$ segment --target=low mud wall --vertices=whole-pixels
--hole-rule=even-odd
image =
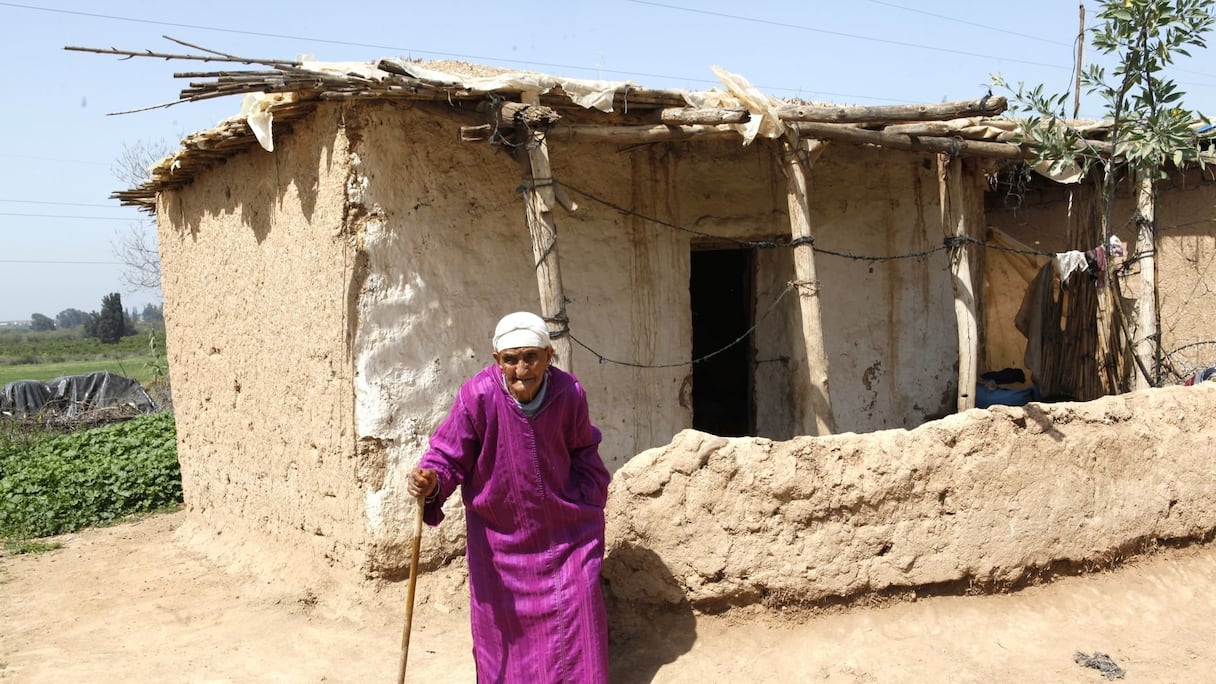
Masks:
[[[639,454],[614,475],[608,509],[608,546],[603,575],[614,597],[633,602],[657,604],[689,602],[706,610],[757,603],[780,605],[846,598],[894,588],[973,582],[986,587],[1013,585],[1059,563],[1099,567],[1156,541],[1200,538],[1216,530],[1216,432],[1210,423],[1216,412],[1216,382],[1200,386],[1157,389],[1080,403],[1042,404],[968,411],[912,429],[775,441],[755,438],[722,438],[693,431],[680,432],[671,444]]]

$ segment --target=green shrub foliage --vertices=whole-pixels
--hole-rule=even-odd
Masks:
[[[70,532],[89,526],[109,523],[132,514],[149,512],[174,506],[182,501],[180,470],[177,458],[173,414],[165,412],[141,417],[95,429],[25,442],[17,440],[0,440],[0,538],[34,538]]]

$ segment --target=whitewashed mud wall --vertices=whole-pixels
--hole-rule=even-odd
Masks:
[[[653,366],[684,362],[691,355],[692,327],[688,285],[690,254],[688,236],[620,211],[570,190],[570,195],[580,206],[575,213],[556,210],[560,253],[573,335],[595,353],[574,342],[574,371],[587,388],[593,419],[605,435],[600,451],[609,469],[614,471],[640,451],[669,441],[672,434],[691,424],[691,406],[685,394],[691,372],[687,367],[643,368],[613,362]],[[554,145],[549,146],[555,180],[646,216],[670,217],[679,203],[679,171],[687,161],[681,154],[658,146],[619,151],[614,147]]]
[[[362,460],[373,474],[365,484],[366,521],[374,539],[372,566],[381,567],[408,562],[407,542],[412,531],[415,501],[405,490],[404,478],[425,449],[428,436],[446,413],[459,383],[490,362],[489,336],[502,308],[532,308],[528,292],[535,292],[521,220],[505,221],[517,204],[509,183],[512,162],[505,157],[495,157],[488,146],[455,146],[449,122],[385,107],[366,107],[348,113],[348,122],[360,131],[353,153],[351,198],[365,254],[365,275],[357,308],[359,324],[355,341],[356,417]],[[440,528],[439,547],[459,546],[464,534],[459,519]]]
[[[457,384],[489,361],[489,335],[495,320],[509,309],[537,309],[536,283],[527,228],[518,192],[519,168],[511,157],[486,145],[458,145],[446,112],[383,106],[365,109],[355,150],[367,264],[355,352],[360,440],[370,449],[383,449],[383,485],[367,492],[367,512],[374,536],[383,540],[384,567],[401,558],[412,501],[404,495],[404,477],[446,411]],[[739,240],[787,239],[786,190],[770,147],[717,142],[632,148],[550,145],[553,174],[580,206],[573,214],[557,208],[558,249],[574,342],[571,364],[590,394],[592,418],[604,433],[602,456],[613,471],[642,450],[662,443],[691,422],[691,368],[635,368],[639,365],[677,365],[691,354],[691,319],[688,302],[689,251],[708,234]],[[848,430],[920,423],[952,397],[955,336],[945,255],[877,263],[839,258],[821,269],[838,420]],[[888,164],[857,163],[858,150],[841,150],[838,156],[826,155],[815,173],[814,214],[821,241],[838,250],[871,256],[922,251],[941,244],[934,165],[919,156],[903,156]],[[759,382],[758,409],[770,431],[790,433],[794,398],[788,375],[801,369],[803,353],[792,296],[766,324],[763,354],[779,359]],[[759,296],[774,296],[793,276],[788,257],[761,259]],[[445,525],[429,562],[437,562],[460,549],[460,524]],[[648,222],[644,214],[704,235]]]
[[[522,171],[509,155],[488,145],[455,142],[456,121],[443,106],[333,105],[277,133],[274,154],[254,148],[164,197],[160,208],[170,342],[188,504],[218,530],[269,531],[284,547],[374,576],[393,576],[404,568],[413,506],[402,485],[461,381],[489,362],[489,335],[495,320],[510,310],[539,308],[531,249],[518,189]],[[640,451],[666,443],[691,422],[689,367],[639,368],[609,362],[649,365],[680,363],[690,357],[689,263],[696,236],[647,221],[640,214],[724,238],[769,240],[788,236],[784,183],[770,146],[719,142],[629,148],[551,145],[554,178],[616,204],[607,206],[570,190],[578,211],[556,210],[567,308],[576,342],[569,361],[590,395],[592,419],[604,430],[603,457],[614,471]],[[921,259],[875,263],[822,257],[820,268],[838,422],[846,431],[918,424],[952,398],[956,352],[944,254]],[[932,160],[840,147],[826,152],[812,175],[812,217],[821,246],[859,254],[901,254],[941,244]],[[793,373],[803,372],[796,306],[789,297],[764,324],[760,353],[774,361],[758,375],[761,428],[773,436],[792,436]],[[766,306],[793,275],[787,253],[771,252],[758,257],[757,306]],[[461,551],[463,528],[457,515],[428,547],[432,564]]]
[[[491,361],[491,334],[498,317],[515,310],[539,311],[537,284],[523,204],[519,195],[520,167],[509,155],[488,145],[455,143],[455,122],[446,112],[430,113],[421,105],[414,108],[370,107],[347,119],[360,130],[354,155],[360,232],[366,256],[366,275],[358,305],[359,331],[355,342],[356,410],[363,463],[381,466],[368,481],[365,504],[372,537],[371,566],[384,575],[398,572],[406,562],[414,501],[405,491],[404,478],[425,450],[429,436],[448,410],[458,385]],[[652,227],[633,223],[617,211],[579,199],[580,208],[573,215],[557,208],[558,247],[571,327],[577,337],[606,357],[625,360],[681,359],[688,357],[687,245],[670,236],[652,237]],[[568,364],[588,389],[592,419],[605,434],[601,452],[610,468],[617,468],[641,449],[662,443],[690,421],[679,400],[681,374],[678,370],[642,371],[605,363],[575,343]],[[629,155],[589,155],[585,150],[551,149],[555,178],[623,202],[645,206],[662,202],[664,171]],[[449,502],[450,519],[424,545],[424,562],[434,564],[462,551],[463,529],[457,496]]]
[[[1090,403],[973,409],[917,428],[776,442],[750,438],[725,439],[692,431],[683,432],[668,446],[643,453],[615,474],[608,505],[608,550],[603,573],[615,598],[654,605],[690,602],[707,610],[763,602],[770,605],[807,603],[904,587],[975,583],[989,587],[1008,586],[1061,562],[1077,567],[1101,567],[1160,541],[1204,538],[1216,529],[1216,479],[1212,463],[1216,437],[1209,420],[1216,408],[1216,382],[1199,388],[1175,387],[1104,398]]]
[[[346,149],[334,109],[328,107],[313,118],[280,130],[274,154],[256,148],[198,176],[189,186],[161,194],[158,217],[169,365],[173,389],[185,503],[193,522],[224,543],[250,542],[249,558],[265,549],[281,562],[283,577],[331,565],[352,573],[358,568],[366,528],[354,466],[353,381],[348,336],[352,329],[350,279],[355,248],[344,228]]]
[[[446,112],[383,106],[361,110],[354,153],[366,267],[355,353],[359,436],[367,454],[379,454],[385,469],[369,480],[367,511],[378,550],[373,565],[390,568],[402,561],[413,502],[404,493],[404,475],[426,448],[426,439],[447,410],[458,383],[489,362],[489,334],[495,320],[510,309],[538,309],[531,249],[519,195],[520,168],[509,155],[488,146],[457,144]],[[645,215],[710,235],[751,241],[788,237],[784,185],[770,148],[723,142],[616,150],[610,147],[549,146],[554,176],[580,205],[573,214],[557,208],[558,248],[573,335],[572,367],[589,391],[592,417],[604,432],[602,453],[610,469],[619,468],[637,452],[661,444],[691,423],[690,368],[638,368],[626,364],[667,365],[688,360],[692,343],[687,270],[695,236],[641,218]],[[879,263],[842,260],[824,263],[825,320],[839,420],[846,430],[920,423],[953,397],[955,338],[945,255]],[[912,154],[887,165],[858,163],[859,150],[843,148],[837,158],[827,155],[816,175],[813,210],[822,243],[857,254],[882,255],[920,251],[941,243],[934,166]],[[777,359],[758,389],[758,410],[774,433],[790,433],[795,397],[788,375],[802,368],[793,296],[766,323],[763,353]],[[793,275],[787,255],[762,259],[758,297],[774,296]],[[439,531],[428,563],[459,553],[462,532],[458,517]],[[611,207],[579,193],[581,189],[609,202]]]

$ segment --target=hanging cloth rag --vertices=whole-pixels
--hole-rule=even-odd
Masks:
[[[1066,283],[1073,273],[1086,270],[1088,263],[1085,253],[1075,250],[1055,254],[1054,259],[1056,269],[1062,283]]]
[[[1105,288],[1106,275],[1110,267],[1110,259],[1124,256],[1125,252],[1124,246],[1117,236],[1112,235],[1106,243],[1085,252],[1087,263],[1087,271],[1098,288]]]
[[[1092,250],[1093,256],[1094,268],[1093,279],[1098,288],[1105,288],[1105,283],[1106,274],[1108,267],[1108,254],[1105,247],[1099,247]]]
[[[1043,373],[1043,342],[1046,313],[1054,298],[1054,273],[1051,265],[1045,263],[1028,287],[1014,322],[1016,327],[1027,339],[1023,360],[1024,367],[1030,371],[1030,376],[1042,385],[1045,379]]]

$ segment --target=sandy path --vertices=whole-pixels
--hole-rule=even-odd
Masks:
[[[1074,664],[1073,653],[1103,651],[1127,671],[1127,682],[1216,682],[1216,547],[1165,552],[1112,572],[1065,580],[1003,596],[936,598],[807,618],[739,611],[727,616],[668,615],[656,620],[614,619],[613,670],[617,682],[1056,682],[1106,682],[1100,672]],[[6,558],[0,563],[0,682],[395,682],[398,657],[404,587],[363,602],[287,591],[250,575],[229,571],[190,549],[173,535],[184,512],[63,537],[65,548],[48,553]],[[473,682],[466,612],[450,593],[431,597],[425,575],[420,581],[408,682]]]

